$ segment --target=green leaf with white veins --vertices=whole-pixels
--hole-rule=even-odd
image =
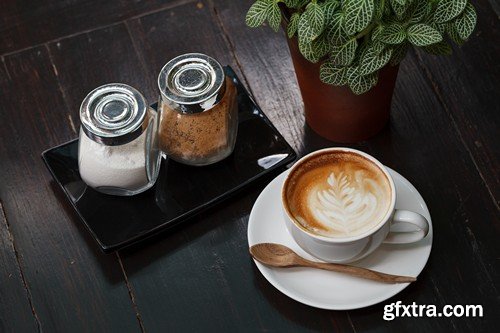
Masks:
[[[356,54],[356,49],[358,45],[356,39],[349,39],[346,43],[339,45],[333,45],[331,52],[331,59],[334,64],[346,66],[351,64]]]
[[[358,32],[359,32],[368,26],[372,19],[373,14],[374,10],[374,0],[346,0],[342,2],[342,8],[344,15],[344,26],[346,31],[349,35],[353,35]]]
[[[456,44],[461,45],[465,42],[461,37],[458,32],[455,26],[454,22],[448,22],[447,24],[446,22],[445,29],[446,31],[451,40],[453,40]]]
[[[335,13],[335,10],[339,7],[340,3],[336,0],[327,0],[327,1],[321,4],[321,5],[323,9],[325,19],[325,23],[328,22],[330,22],[332,18]]]
[[[276,32],[278,31],[280,26],[281,20],[281,12],[277,3],[273,1],[273,5],[272,6],[271,5],[269,10],[267,19],[268,19],[269,26]]]
[[[374,11],[372,20],[380,21],[382,18],[384,12],[384,8],[385,0],[374,0]]]
[[[424,24],[416,24],[411,26],[407,30],[407,35],[408,39],[413,45],[418,46],[425,46],[443,41],[440,32],[428,25]]]
[[[397,0],[390,0],[390,4],[394,12],[398,18],[402,18],[404,15],[408,7],[405,1],[404,5]]]
[[[300,14],[296,13],[293,13],[291,16],[290,20],[287,27],[287,34],[289,38],[292,38],[295,34],[297,30],[298,26],[298,23],[300,18]]]
[[[378,76],[376,72],[365,76],[360,75],[357,67],[349,67],[346,74],[349,87],[350,87],[354,94],[358,95],[362,94],[366,92],[377,83]]]
[[[467,40],[472,33],[476,25],[477,19],[477,15],[473,6],[468,2],[464,10],[460,15],[454,22],[455,29],[462,40]]]
[[[346,34],[344,30],[342,22],[343,22],[343,16],[341,12],[334,14],[329,22],[330,23],[327,32],[327,36],[331,43],[335,44],[339,44],[344,41],[345,41],[346,37]]]
[[[326,37],[324,33],[322,35],[313,41],[312,44],[313,50],[316,56],[317,57],[321,59],[323,57],[329,52],[331,48],[331,44],[329,43],[328,42]]]
[[[299,39],[299,40],[298,44],[300,53],[308,60],[313,63],[315,63],[319,61],[319,57],[316,53],[316,51],[312,42],[307,42]]]
[[[442,35],[444,35],[446,31],[446,29],[447,23],[439,23],[431,22],[429,25],[436,30]]]
[[[385,43],[390,44],[399,44],[404,41],[406,37],[406,33],[404,28],[402,24],[397,23],[393,23],[384,27],[382,32],[380,36],[380,40]]]
[[[370,74],[377,71],[387,64],[391,57],[393,51],[391,48],[387,48],[380,53],[375,49],[371,48],[367,50],[364,56],[361,60],[361,63],[359,67],[359,75],[365,75]]]
[[[417,23],[424,19],[427,15],[428,16],[432,8],[432,4],[426,1],[417,0],[417,1],[412,4],[414,7],[411,17],[409,21],[410,24]]]
[[[268,13],[272,10],[272,6],[275,4],[273,0],[257,0],[250,8],[247,13],[246,18],[246,24],[250,27],[257,27],[263,24],[268,17]]]
[[[447,22],[456,17],[463,11],[467,4],[467,0],[439,0],[436,9],[434,13],[434,21],[437,23],[442,23]]]
[[[321,65],[320,70],[320,80],[325,83],[338,86],[347,85],[346,71],[346,67],[334,65],[331,61],[327,61]]]
[[[306,8],[305,12],[301,16],[298,25],[298,32],[299,38],[304,40],[304,42],[308,41],[310,42],[320,35],[324,28],[324,15],[323,8],[315,2],[311,2]]]
[[[371,37],[372,41],[376,41],[380,39],[381,36],[384,29],[384,26],[380,25],[378,25],[372,30],[372,34]]]
[[[301,7],[305,5],[310,0],[282,0],[288,8],[294,8],[296,9]]]
[[[299,1],[297,0],[283,0],[283,1],[288,8],[295,8],[299,6]]]
[[[384,43],[380,41],[376,41],[371,44],[370,49],[373,49],[376,53],[377,55],[381,53],[386,47],[387,45]]]

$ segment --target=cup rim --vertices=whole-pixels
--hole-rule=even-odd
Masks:
[[[390,219],[394,211],[396,198],[396,194],[394,182],[386,167],[374,157],[362,151],[356,149],[343,147],[331,147],[314,151],[300,158],[289,170],[281,189],[281,197],[282,205],[287,216],[300,231],[316,239],[330,243],[346,243],[356,241],[365,238],[374,234],[384,226]],[[384,174],[388,180],[391,191],[391,202],[386,213],[377,225],[365,232],[359,235],[348,237],[341,237],[337,238],[324,236],[313,233],[302,226],[300,224],[293,216],[290,212],[286,198],[285,189],[286,189],[291,175],[295,169],[296,169],[307,160],[314,158],[314,156],[330,152],[340,152],[338,151],[354,153],[364,157],[375,164]]]

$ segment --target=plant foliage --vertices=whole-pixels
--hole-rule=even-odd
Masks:
[[[323,82],[337,86],[348,85],[355,94],[363,94],[376,85],[379,70],[389,64],[393,66],[397,65],[404,59],[410,46],[419,47],[431,54],[440,55],[447,55],[452,53],[450,41],[460,45],[470,37],[476,25],[477,17],[474,7],[468,0],[256,0],[246,14],[246,24],[251,27],[262,26],[266,21],[273,30],[278,31],[282,20],[282,13],[292,13],[286,16],[286,32],[289,38],[297,37],[300,53],[312,63],[321,62],[320,77]]]

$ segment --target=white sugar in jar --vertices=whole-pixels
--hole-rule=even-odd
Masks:
[[[153,186],[158,175],[160,158],[157,136],[158,128],[158,114],[148,106],[143,96],[138,91],[131,87],[123,84],[108,84],[95,89],[84,99],[80,111],[81,123],[78,159],[81,178],[89,186],[103,193],[115,195],[134,195],[142,192]]]

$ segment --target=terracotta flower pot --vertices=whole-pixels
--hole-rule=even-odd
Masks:
[[[292,39],[287,39],[304,104],[305,115],[307,124],[317,133],[323,137],[332,141],[347,143],[362,141],[373,136],[382,130],[389,119],[391,102],[399,67],[387,66],[380,71],[377,85],[365,94],[359,95],[354,95],[348,87],[339,87],[322,83],[319,78],[320,63],[314,64],[309,62],[300,54],[296,38]]]

